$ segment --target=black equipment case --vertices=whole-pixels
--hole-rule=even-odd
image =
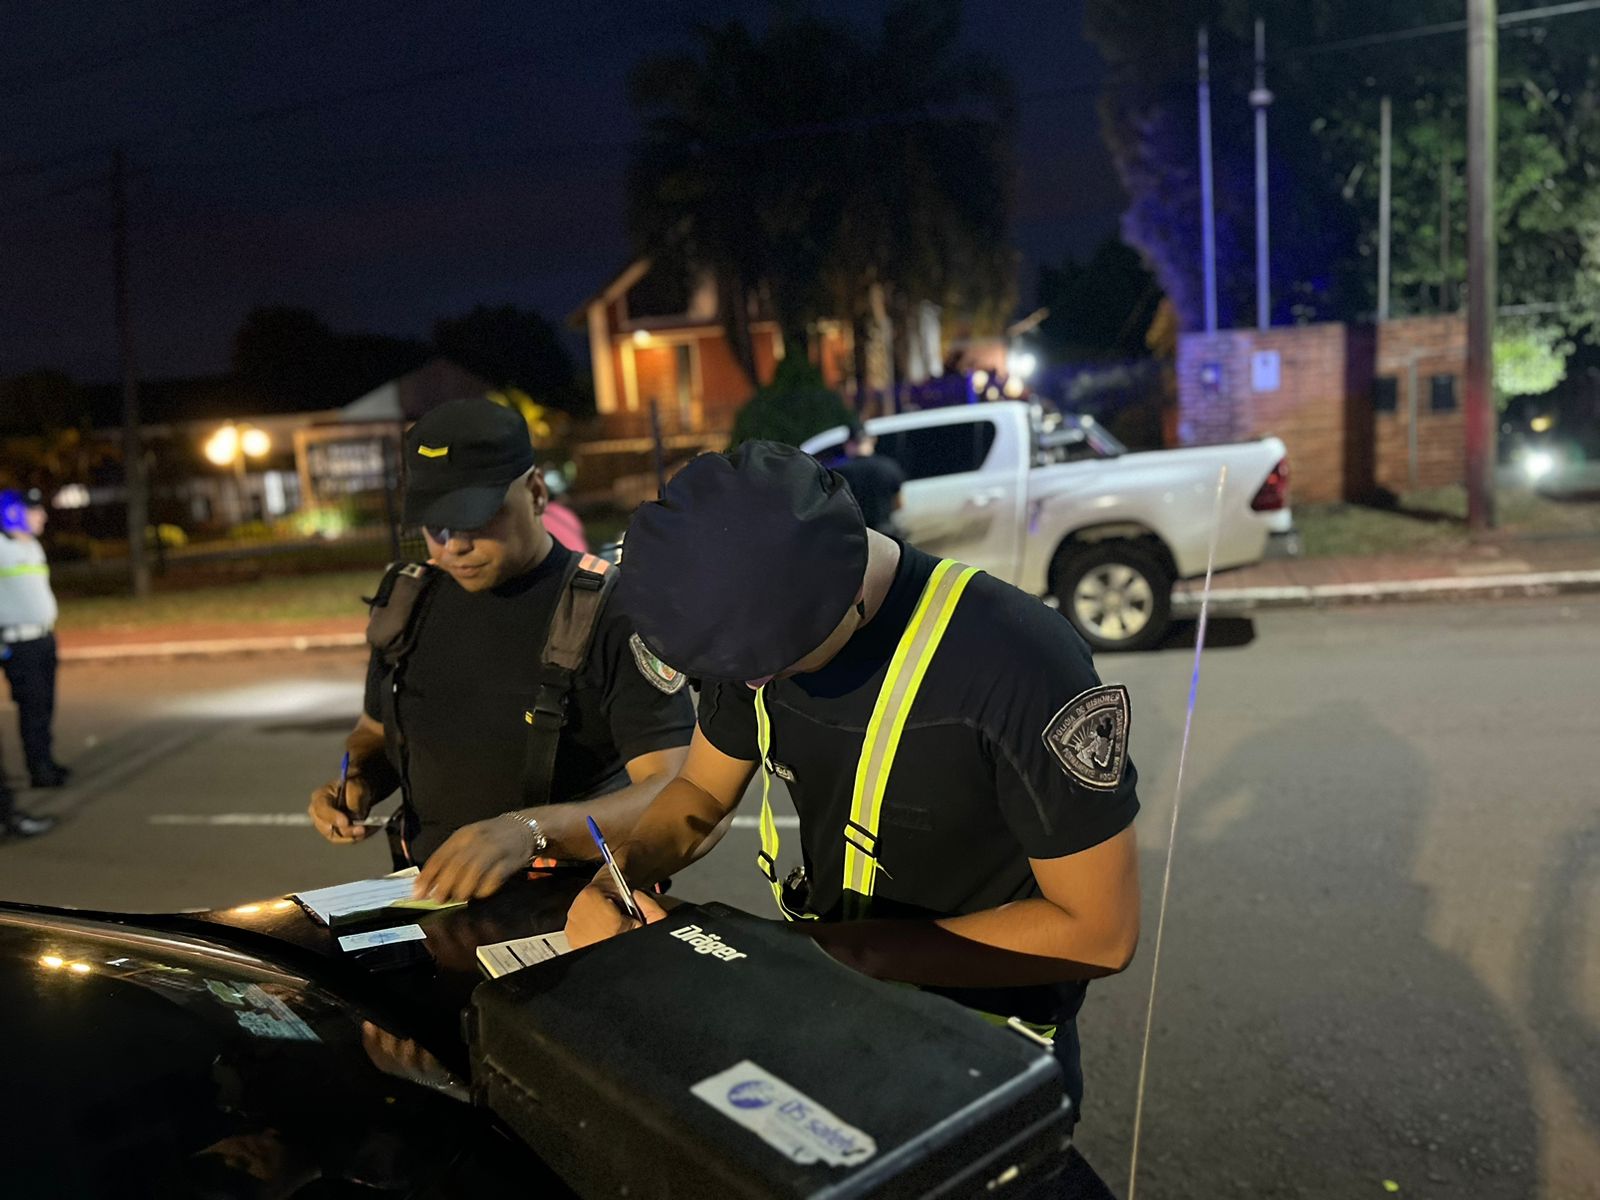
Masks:
[[[1060,1168],[1070,1135],[1070,1108],[1053,1053],[940,997],[872,980],[839,964],[795,928],[713,904],[679,907],[661,923],[483,984],[475,992],[469,1020],[474,1093],[582,1196],[659,1200],[853,1200],[858,1197],[1021,1197]]]

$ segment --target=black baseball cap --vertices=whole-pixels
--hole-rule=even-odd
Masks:
[[[661,500],[641,506],[627,529],[618,597],[646,645],[667,664],[692,677],[723,681],[748,681],[778,674],[818,648],[849,611],[863,586],[867,562],[867,532],[861,512],[844,479],[794,447],[760,440],[746,442],[730,454],[705,454],[692,461],[668,483]]]
[[[528,472],[536,462],[526,423],[518,413],[481,396],[447,402],[424,415],[412,428],[406,438],[407,479],[403,513],[406,524],[467,530],[484,527],[501,507],[510,484]]]

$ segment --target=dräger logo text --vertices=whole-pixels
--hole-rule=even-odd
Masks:
[[[699,925],[690,924],[670,932],[670,936],[688,943],[698,954],[714,956],[723,961],[732,961],[749,957],[744,953],[721,941],[720,935],[705,932]]]

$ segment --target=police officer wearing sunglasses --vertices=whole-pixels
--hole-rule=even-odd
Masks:
[[[417,895],[446,901],[488,896],[537,858],[596,859],[584,817],[593,816],[611,836],[623,836],[682,763],[693,726],[693,709],[682,678],[648,653],[610,594],[617,568],[556,544],[541,520],[549,499],[521,416],[484,398],[449,402],[423,417],[408,434],[405,520],[424,527],[430,563],[392,566],[375,596],[368,638],[372,648],[363,714],[347,740],[349,780],[332,780],[314,793],[308,810],[317,832],[336,845],[354,844],[373,834],[372,807],[397,791],[401,802],[388,824],[397,862],[421,866]]]

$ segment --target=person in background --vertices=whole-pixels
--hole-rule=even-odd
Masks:
[[[590,552],[582,522],[577,513],[557,499],[566,493],[568,486],[564,473],[555,464],[546,464],[541,470],[550,499],[545,508],[543,516],[545,528],[558,543],[568,549],[582,554]]]
[[[906,479],[903,469],[891,458],[876,454],[876,438],[867,432],[858,419],[851,419],[843,449],[844,457],[830,466],[845,479],[862,512],[868,528],[892,537],[902,537],[896,514],[902,505],[901,491]]]
[[[19,711],[19,724],[28,768],[33,787],[58,787],[65,783],[69,772],[54,761],[51,744],[57,657],[53,630],[58,609],[49,581],[49,567],[39,537],[46,524],[46,513],[40,492],[0,492],[0,661]],[[0,837],[32,837],[49,831],[55,824],[54,818],[33,816],[16,808],[4,772],[0,766]]]

